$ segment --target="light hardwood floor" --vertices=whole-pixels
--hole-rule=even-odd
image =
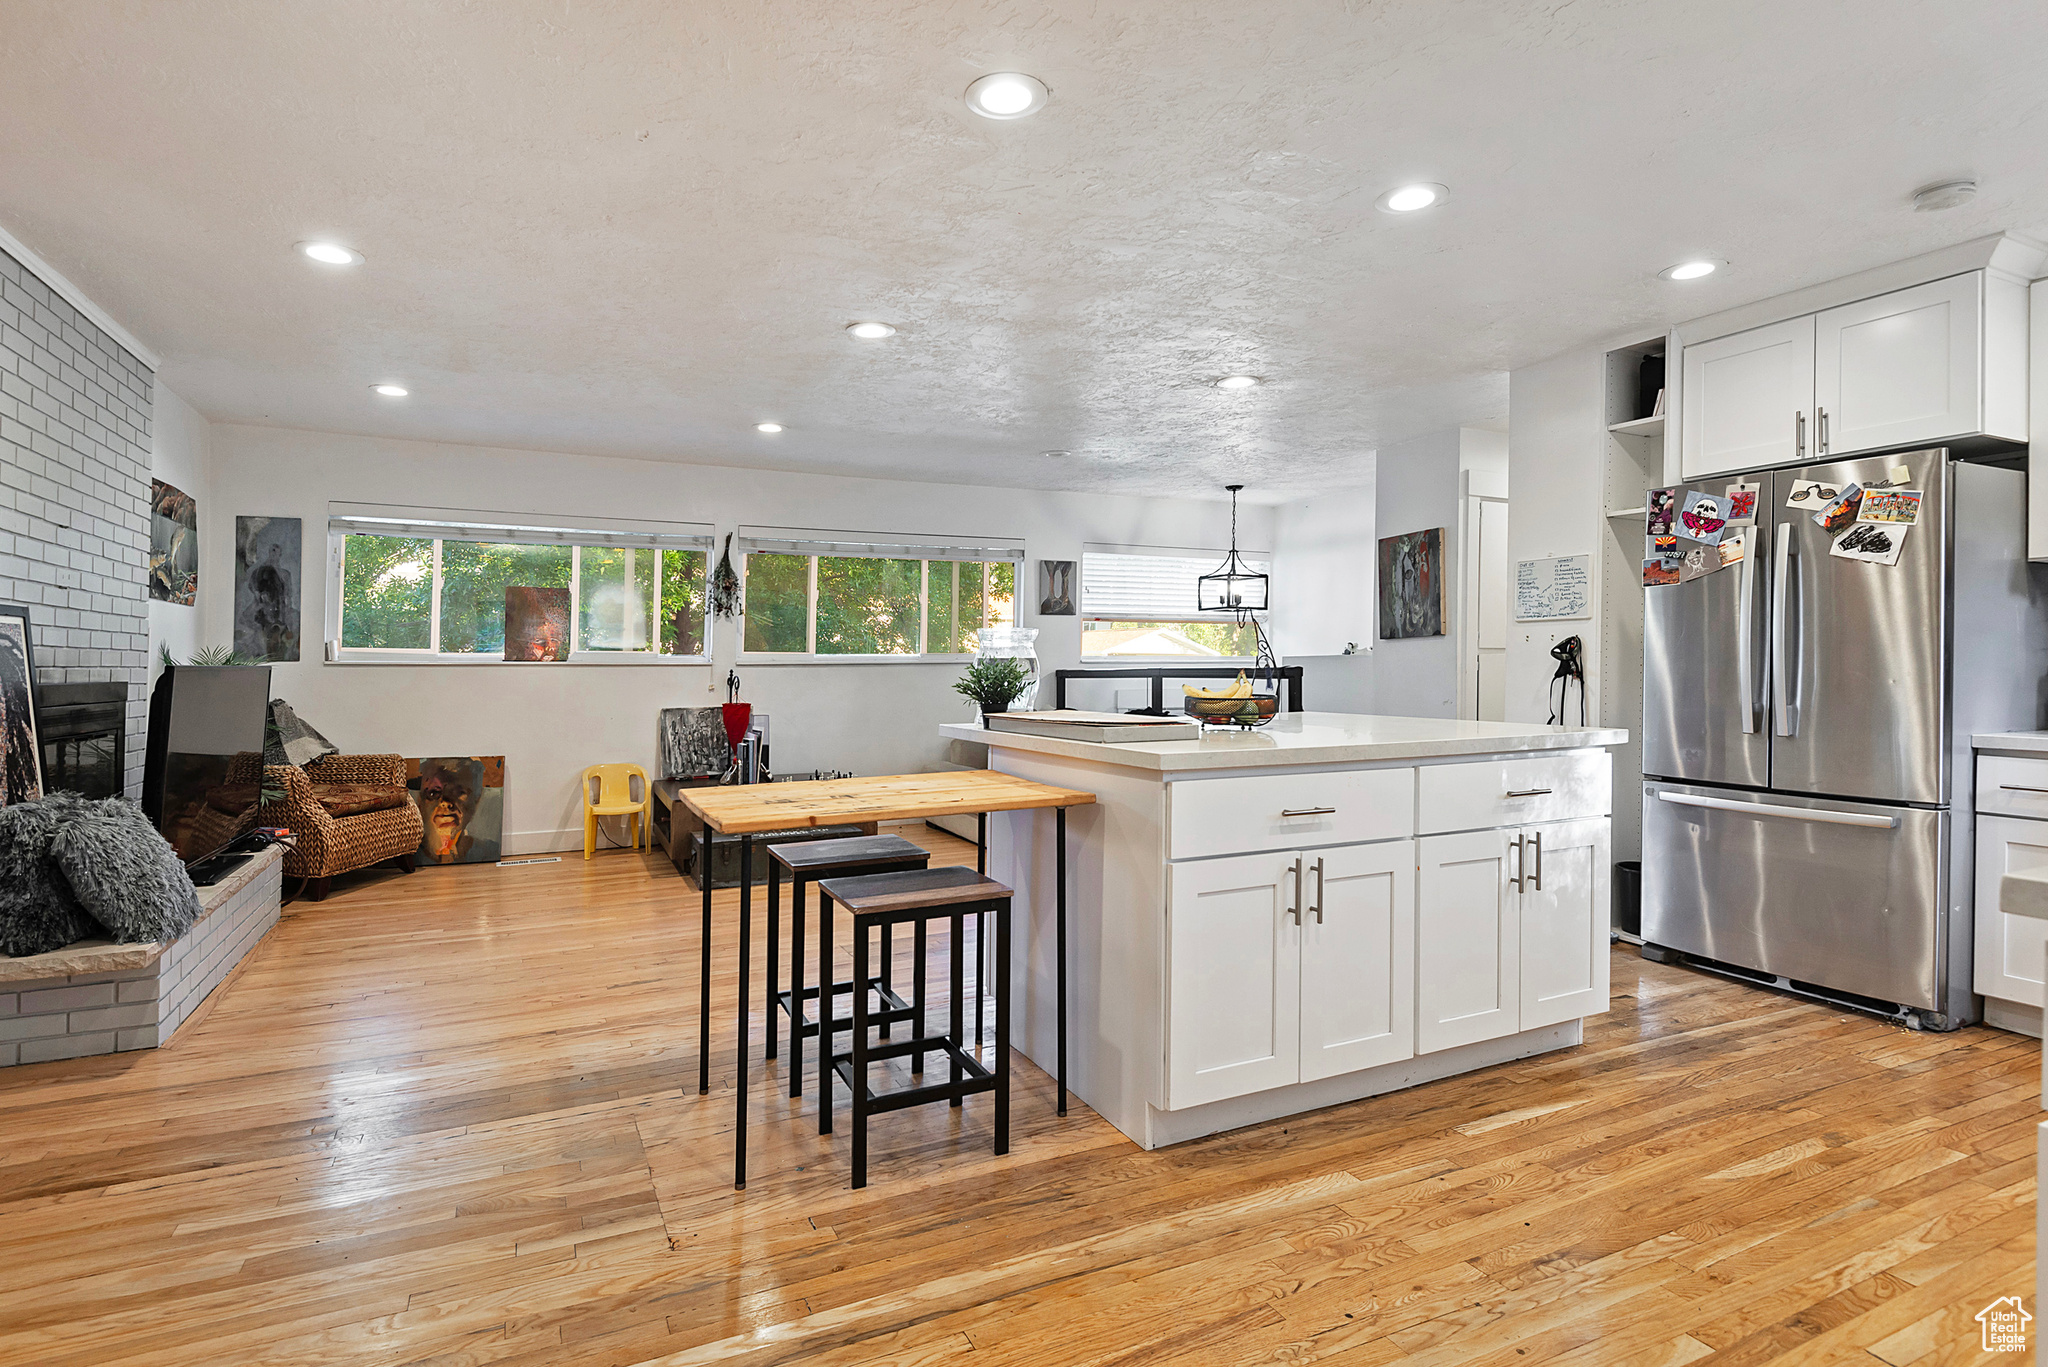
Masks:
[[[1976,1312],[1999,1295],[2031,1292],[2039,1046],[1984,1028],[1928,1037],[1615,953],[1613,1006],[1575,1050],[1147,1154],[1081,1107],[1056,1120],[1048,1079],[1020,1057],[1012,1155],[989,1155],[987,1099],[880,1118],[868,1190],[846,1190],[847,1136],[817,1137],[813,1097],[788,1101],[779,1065],[757,1065],[750,1189],[730,1189],[732,894],[722,894],[713,1095],[695,1093],[697,904],[691,888],[655,859],[616,851],[548,866],[436,869],[343,885],[326,904],[298,905],[170,1049],[0,1071],[0,1363],[76,1367],[154,1363],[794,1363],[875,1367],[1193,1363],[1945,1364],[1977,1360]],[[908,830],[958,862],[970,845]]]

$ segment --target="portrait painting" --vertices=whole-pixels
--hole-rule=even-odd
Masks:
[[[36,712],[32,638],[27,607],[0,604],[0,808],[42,797],[42,760]]]
[[[261,662],[291,662],[300,660],[301,554],[301,519],[237,515],[235,527],[236,561],[234,598],[233,641],[235,652]]]
[[[421,816],[424,830],[418,857],[423,864],[458,864],[496,861],[500,856],[503,828],[504,756],[487,757],[434,757],[407,761],[408,787]]]
[[[1402,639],[1438,636],[1446,634],[1446,597],[1442,558],[1444,529],[1436,528],[1379,539],[1378,630],[1379,639]]]
[[[712,706],[697,708],[663,708],[658,715],[658,746],[662,777],[670,779],[693,778],[724,773],[732,762],[732,749],[725,730],[722,707]]]
[[[566,587],[506,587],[505,592],[504,659],[508,661],[537,662],[562,662],[568,660],[570,649],[571,590]]]
[[[1040,598],[1039,613],[1043,616],[1077,616],[1075,593],[1075,562],[1071,560],[1040,560],[1039,564],[1040,572]]]
[[[190,495],[163,481],[152,480],[151,517],[151,541],[148,580],[150,598],[188,606],[193,605],[196,595],[198,539],[196,521],[196,502]]]

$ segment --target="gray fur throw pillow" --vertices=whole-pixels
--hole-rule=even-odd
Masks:
[[[196,891],[179,858],[138,807],[118,797],[96,801],[58,792],[45,799],[43,804],[58,806],[58,826],[50,854],[79,903],[121,942],[172,941],[190,929],[200,913]]]
[[[0,955],[24,956],[49,952],[81,939],[102,937],[106,932],[81,906],[48,858],[60,825],[60,813],[47,798],[0,808]]]

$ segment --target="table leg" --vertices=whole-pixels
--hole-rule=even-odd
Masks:
[[[700,1095],[709,1094],[709,1059],[708,1044],[710,1024],[712,953],[712,893],[709,872],[709,833],[707,829],[706,853],[697,863],[696,877],[701,891],[702,919],[700,985]]]
[[[818,1036],[818,1078],[819,1134],[832,1134],[833,1097],[834,1093],[833,1052],[835,1045],[833,1022],[835,1007],[834,985],[835,963],[833,946],[834,906],[832,898],[820,891],[819,929],[820,941],[818,975],[820,987],[820,1006]]]
[[[806,914],[804,882],[793,875],[791,882],[790,990],[791,994],[790,1033],[790,1082],[789,1095],[793,1098],[801,1096],[804,1010],[804,942]]]
[[[988,967],[987,936],[988,916],[986,912],[976,913],[975,951],[975,1024],[976,1058],[980,1057],[985,1038],[984,1023],[985,971]],[[987,813],[977,813],[977,853],[976,872],[986,876],[987,828]]]
[[[779,897],[780,881],[777,868],[770,860],[767,894],[766,988],[763,1000],[766,1006],[766,1040],[764,1058],[773,1061],[778,1055],[778,1009],[780,917]]]
[[[1066,809],[1058,806],[1055,810],[1056,839],[1055,847],[1057,994],[1057,1044],[1058,1116],[1067,1115],[1067,943]]]
[[[1004,898],[995,914],[997,923],[995,1052],[994,1071],[997,1081],[995,1096],[995,1154],[1004,1155],[1010,1151],[1010,975],[1008,971],[1012,947],[1012,902]]]
[[[751,836],[742,834],[739,844],[740,876],[739,920],[739,972],[736,1056],[735,1188],[743,1190],[746,1185],[746,1135],[748,1111],[748,1066],[747,1051],[750,1011],[751,907]]]
[[[965,914],[956,912],[951,918],[950,955],[952,986],[949,1022],[949,1036],[956,1052],[951,1055],[949,1081],[957,1087],[963,1076],[957,1052],[965,1049],[963,1001],[964,973],[964,936]],[[958,1108],[962,1106],[962,1097],[956,1094],[949,1099],[949,1107]]]

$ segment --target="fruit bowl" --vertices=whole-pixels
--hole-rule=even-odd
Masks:
[[[1184,713],[1207,724],[1232,724],[1244,727],[1260,726],[1270,721],[1277,713],[1279,700],[1278,695],[1251,695],[1237,697],[1213,698],[1188,697],[1184,701]]]

